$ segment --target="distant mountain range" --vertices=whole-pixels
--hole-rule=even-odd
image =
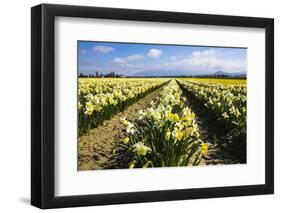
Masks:
[[[161,71],[145,71],[139,72],[133,75],[133,76],[140,77],[144,77],[151,76],[149,77],[172,76],[208,76],[212,77],[214,76],[218,77],[222,76],[227,77],[246,77],[246,71],[234,72],[230,72],[232,73],[221,71],[217,71],[211,74],[206,72],[207,73],[202,72],[199,74],[195,71],[178,71],[165,70]]]
[[[234,72],[230,73],[222,71],[218,71],[210,75],[215,76],[222,76],[235,77],[239,77],[246,76],[246,71]]]
[[[197,72],[187,71],[180,71],[176,70],[178,71],[172,70],[159,70],[155,71],[145,71],[139,72],[133,75],[138,77],[147,76],[151,76],[155,77],[164,76],[180,76],[187,75],[185,76],[195,75],[196,73]]]

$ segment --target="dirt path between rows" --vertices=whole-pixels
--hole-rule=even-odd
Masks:
[[[179,83],[177,82],[180,86],[180,87],[183,92],[183,96],[185,96],[187,100],[186,101],[186,106],[188,106],[196,115],[196,121],[199,127],[200,137],[204,142],[209,144],[208,151],[208,153],[204,156],[203,157],[200,163],[200,165],[214,165],[227,164],[231,164],[240,163],[235,160],[233,160],[233,156],[230,156],[227,149],[219,144],[221,139],[221,136],[212,130],[209,125],[206,114],[200,112],[200,108],[198,110],[194,104],[186,94],[186,93]]]
[[[149,94],[132,105],[128,107],[123,111],[114,116],[111,120],[105,121],[100,125],[98,127],[91,130],[86,134],[80,137],[79,136],[78,149],[78,170],[85,170],[102,169],[106,167],[110,162],[109,162],[113,155],[113,149],[115,148],[116,142],[120,141],[123,135],[123,131],[125,127],[121,121],[119,120],[123,117],[125,117],[129,120],[133,120],[137,119],[139,110],[144,109],[149,106],[150,102],[155,99],[156,99],[159,93],[163,88],[166,84],[163,85],[163,86]]]

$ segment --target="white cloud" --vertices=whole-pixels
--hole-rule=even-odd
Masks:
[[[177,60],[181,59],[182,58],[184,57],[182,56],[171,56],[170,59],[174,61]]]
[[[189,57],[185,59],[180,62],[184,69],[190,70],[201,71],[216,71],[220,70],[224,71],[229,72],[241,71],[246,70],[246,60],[243,58],[222,58],[220,57],[224,54],[221,55],[216,51],[213,49],[209,49],[211,50],[199,51],[193,52],[190,57]]]
[[[148,57],[153,58],[159,58],[161,56],[162,52],[162,50],[158,49],[150,49],[148,53],[147,54]]]
[[[126,60],[122,58],[116,57],[118,58],[114,58],[113,61],[115,63],[121,65],[126,64]]]
[[[111,52],[115,49],[109,46],[95,46],[94,48],[93,46],[93,50],[96,52],[103,53],[103,54]]]
[[[144,56],[140,54],[134,54],[136,55],[131,55],[126,58],[130,61],[135,61],[140,60],[144,58]]]
[[[126,65],[130,67],[132,65],[127,62],[131,62],[136,61],[143,59],[144,57],[143,55],[139,54],[134,54],[136,55],[131,55],[123,58],[119,57],[114,58],[113,61],[115,64],[124,65],[122,66]]]
[[[196,58],[203,57],[211,57],[215,55],[216,55],[216,51],[213,49],[209,49],[211,50],[200,51],[196,51],[192,53],[192,56]]]
[[[143,68],[143,64],[136,63],[136,61],[140,60],[144,58],[144,56],[140,54],[134,54],[136,55],[131,55],[126,57],[120,58],[122,57],[117,57],[112,60],[112,62],[117,66],[114,66],[115,71],[119,73],[126,74],[124,75],[129,75],[139,71]]]
[[[168,61],[164,63],[158,64],[150,65],[149,70],[172,70],[187,71],[191,71],[201,73],[210,73],[221,70],[227,72],[234,72],[245,71],[247,68],[247,63],[245,57],[224,57],[226,56],[225,52],[218,52],[213,49],[202,51],[198,51],[192,52],[188,57],[172,56],[170,57],[171,61]]]

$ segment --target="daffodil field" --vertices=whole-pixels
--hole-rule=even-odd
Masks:
[[[111,160],[121,161],[119,168],[133,168],[190,166],[205,165],[207,160],[217,155],[209,155],[210,149],[214,152],[221,152],[225,150],[235,154],[244,155],[235,163],[244,163],[246,156],[246,125],[247,117],[246,108],[247,101],[245,80],[194,78],[180,78],[176,79],[160,78],[79,78],[78,105],[78,132],[79,136],[90,134],[89,131],[103,125],[105,121],[111,120],[114,116],[118,118],[122,129],[114,137]],[[120,113],[140,102],[150,94],[154,95],[148,104],[137,110],[134,117]],[[115,126],[111,131],[117,131]],[[223,144],[224,150],[219,146]]]
[[[226,124],[230,124],[241,132],[246,133],[246,103],[247,99],[246,94],[246,85],[241,81],[230,81],[224,80],[224,82],[219,83],[210,81],[186,80],[178,80],[181,85],[201,103],[212,113],[219,119],[223,120]]]
[[[223,136],[217,143],[225,143],[240,157],[242,162],[246,162],[246,138],[247,116],[246,110],[247,106],[247,98],[246,93],[247,89],[245,80],[212,79],[178,79],[177,81],[191,102],[193,102],[193,107],[199,109],[201,115],[206,118],[210,128],[214,128],[217,133],[221,133]],[[220,132],[216,130],[220,128]]]
[[[113,79],[107,80],[109,79],[80,78],[78,88],[79,88],[78,93],[79,98],[78,103],[78,114],[79,119],[78,123],[79,127],[79,135],[80,135],[95,127],[105,120],[110,119],[113,115],[122,110],[127,106],[146,95],[148,93],[162,85],[166,81],[159,79],[155,80],[150,79],[146,80],[142,79]]]
[[[129,164],[129,168],[138,167],[145,167],[186,166],[190,164],[195,165],[199,164],[201,157],[206,151],[206,144],[201,141],[195,114],[187,107],[185,105],[186,99],[182,96],[182,92],[176,82],[173,79],[163,90],[160,94],[158,99],[151,103],[151,107],[140,111],[138,120],[132,123],[124,118],[123,121],[126,126],[127,135],[124,139],[124,146],[131,155],[131,161]]]

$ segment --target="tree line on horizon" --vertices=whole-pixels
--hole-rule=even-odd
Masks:
[[[154,75],[148,76],[127,76],[113,72],[107,73],[109,74],[105,74],[99,73],[98,71],[94,74],[86,74],[88,75],[81,73],[79,74],[79,78],[216,78],[235,79],[246,79],[246,76],[230,76],[222,74],[223,75],[180,75],[174,76],[176,75],[162,76],[152,76]]]

